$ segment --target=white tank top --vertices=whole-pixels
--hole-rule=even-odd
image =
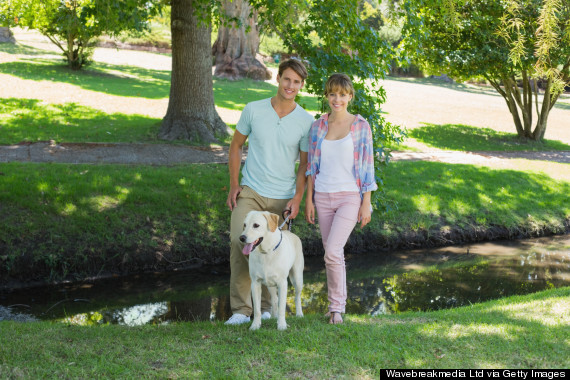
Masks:
[[[315,191],[319,192],[330,193],[346,191],[350,191],[359,192],[354,171],[354,144],[350,133],[345,137],[338,140],[328,140],[324,139],[321,144],[321,155],[319,172],[316,177],[315,182]]]

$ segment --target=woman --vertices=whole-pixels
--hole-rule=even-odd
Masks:
[[[344,247],[357,222],[361,222],[361,229],[371,221],[371,192],[377,189],[374,172],[374,154],[371,129],[367,121],[359,115],[354,115],[348,112],[348,106],[354,95],[354,89],[350,79],[346,74],[337,73],[330,76],[326,84],[325,93],[331,112],[324,115],[313,123],[309,135],[308,169],[306,173],[308,177],[308,184],[305,214],[308,222],[314,225],[316,208],[325,254],[324,258],[326,267],[329,307],[329,323],[336,324],[343,323],[342,315],[345,311],[347,294],[346,289],[346,273],[344,257]]]

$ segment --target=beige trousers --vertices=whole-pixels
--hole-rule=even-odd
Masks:
[[[242,252],[243,244],[238,240],[243,230],[243,222],[248,213],[253,210],[260,211],[268,211],[279,215],[280,219],[279,226],[283,223],[282,213],[290,199],[275,199],[264,197],[260,195],[249,187],[244,186],[237,199],[237,204],[234,208],[231,215],[230,238],[231,239],[230,262],[231,273],[230,278],[230,303],[233,314],[239,313],[248,316],[252,315],[251,282],[249,271],[248,260]],[[266,287],[262,286],[261,312],[271,311],[270,295]]]

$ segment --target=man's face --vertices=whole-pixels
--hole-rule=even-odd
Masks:
[[[284,70],[281,76],[277,75],[278,89],[277,95],[284,100],[294,100],[299,91],[303,86],[304,82],[301,76],[299,76],[292,68],[288,68]]]

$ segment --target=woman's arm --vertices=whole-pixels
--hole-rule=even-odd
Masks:
[[[364,192],[362,202],[359,211],[358,216],[358,220],[361,224],[360,229],[364,228],[371,220],[371,193],[370,191],[365,193]]]
[[[305,216],[307,221],[311,224],[315,224],[315,209],[313,201],[314,183],[310,174],[307,178],[307,194],[305,202]]]

